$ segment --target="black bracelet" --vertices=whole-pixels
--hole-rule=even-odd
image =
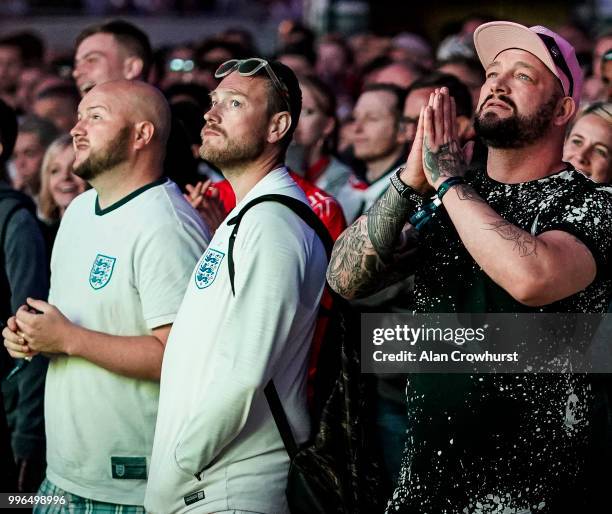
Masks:
[[[441,200],[448,190],[456,185],[465,184],[464,178],[459,176],[454,176],[456,177],[451,177],[444,181],[439,187],[436,193],[438,198]]]
[[[400,166],[396,171],[391,174],[390,180],[391,184],[400,196],[405,199],[409,199],[409,197],[413,195],[417,195],[422,198],[420,194],[410,186],[406,184],[401,180],[400,175],[405,168],[404,166]]]

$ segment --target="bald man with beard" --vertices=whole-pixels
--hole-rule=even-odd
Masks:
[[[71,131],[76,155],[73,171],[94,187],[73,201],[62,219],[52,255],[52,277],[49,303],[29,298],[4,329],[5,345],[13,357],[21,358],[44,352],[51,357],[46,386],[47,475],[38,494],[67,497],[67,504],[34,508],[36,512],[55,513],[74,512],[145,512],[142,506],[154,431],[162,357],[166,341],[194,265],[209,241],[208,231],[195,211],[187,204],[177,186],[161,174],[171,115],[164,97],[154,88],[142,82],[122,80],[98,85],[85,95],[78,108],[78,122]]]

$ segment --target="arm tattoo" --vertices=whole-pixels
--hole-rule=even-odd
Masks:
[[[387,191],[368,213],[357,220],[339,237],[335,244],[327,273],[327,279],[331,287],[342,296],[349,298],[363,297],[378,291],[408,275],[408,263],[416,248],[416,230],[405,222],[408,209],[407,201],[403,199],[394,191]],[[371,238],[370,234],[380,229],[385,234],[375,236],[378,245],[386,252],[387,261],[382,259]],[[399,211],[390,212],[389,209],[394,205],[398,206]],[[398,199],[388,198],[395,195]],[[389,220],[384,219],[388,216]]]
[[[397,242],[408,215],[410,208],[410,203],[401,197],[397,193],[391,186],[383,195],[370,209],[367,214],[367,229],[369,238],[373,247],[380,258],[384,261],[389,261],[396,249]]]
[[[505,240],[512,241],[514,242],[513,250],[517,250],[522,258],[523,257],[533,255],[537,256],[537,238],[528,233],[505,220],[488,223],[490,228],[485,228],[485,230],[492,230]]]
[[[371,287],[372,277],[381,267],[382,263],[371,246],[367,232],[367,219],[362,216],[339,237],[335,244],[327,272],[327,279],[331,287],[340,295],[348,298],[352,298],[368,294],[369,290],[368,283]]]
[[[484,199],[470,186],[466,184],[459,184],[454,187],[457,195],[460,200],[465,200],[477,202],[482,203],[486,203]]]
[[[433,151],[430,147],[426,136],[424,142],[424,170],[429,173],[433,182],[437,181],[441,177],[463,176],[464,170],[464,161],[463,156],[458,144],[455,142],[447,143],[440,146],[437,151]]]

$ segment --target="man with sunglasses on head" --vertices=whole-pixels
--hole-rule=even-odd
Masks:
[[[583,77],[573,47],[563,38],[542,26],[530,27],[502,21],[483,24],[474,33],[475,47],[487,74],[476,111],[475,130],[489,148],[486,168],[468,166],[459,143],[455,107],[446,87],[434,91],[419,116],[415,141],[405,166],[396,171],[383,197],[337,239],[328,272],[328,282],[337,292],[350,299],[366,295],[415,272],[414,311],[424,313],[605,313],[612,291],[610,272],[612,203],[609,196],[562,159],[565,130],[577,110]],[[408,429],[400,479],[386,510],[390,514],[440,514],[508,512],[530,514],[594,513],[608,511],[597,504],[595,494],[609,488],[610,478],[602,472],[607,411],[594,399],[594,383],[586,376],[572,373],[426,374],[410,373],[406,389]],[[561,364],[552,371],[564,371],[565,359],[556,356]]]
[[[205,117],[201,155],[223,171],[236,195],[237,205],[218,229],[193,274],[164,354],[158,417],[145,506],[148,512],[163,514],[179,512],[284,514],[289,512],[285,495],[289,460],[264,392],[269,382],[275,387],[298,445],[309,437],[309,419],[306,401],[306,374],[310,347],[327,264],[324,246],[315,232],[300,217],[284,205],[270,201],[259,203],[246,211],[235,234],[236,217],[246,205],[264,195],[281,194],[307,205],[307,198],[288,173],[283,160],[301,111],[301,91],[294,73],[283,64],[254,58],[228,61],[220,66],[215,75],[223,79],[211,95],[212,105]]]

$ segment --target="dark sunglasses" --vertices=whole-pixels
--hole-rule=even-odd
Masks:
[[[235,59],[229,60],[220,65],[214,74],[215,78],[221,78],[226,76],[235,71],[244,76],[253,76],[263,69],[266,71],[274,87],[285,103],[288,111],[290,111],[289,99],[289,93],[287,87],[282,83],[269,64],[265,59],[257,58],[251,58],[242,60]]]
[[[565,60],[558,46],[553,37],[543,34],[537,34],[544,43],[547,48],[549,53],[552,58],[554,63],[566,76],[569,82],[569,91],[568,96],[573,96],[573,90],[574,86],[573,77]]]

